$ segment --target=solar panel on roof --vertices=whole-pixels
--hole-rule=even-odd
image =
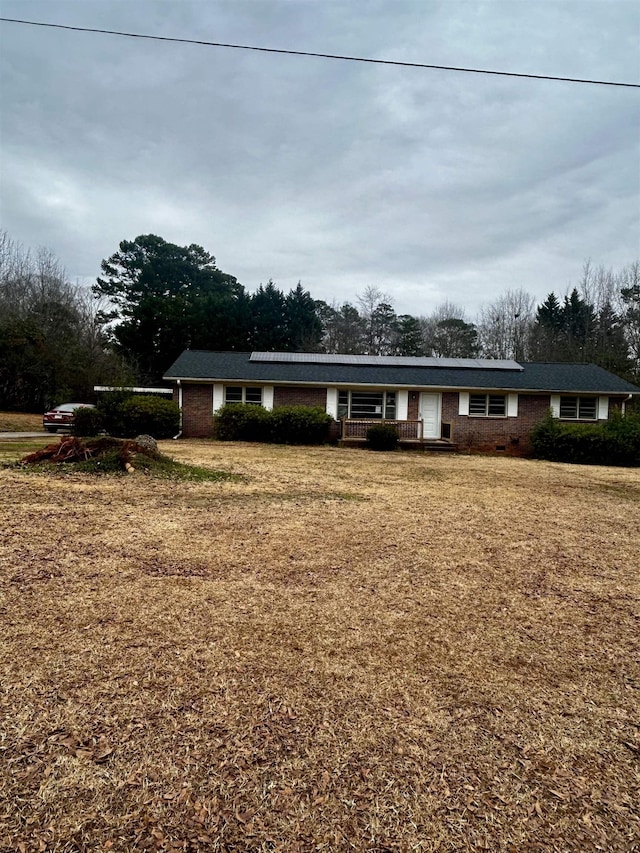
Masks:
[[[358,365],[363,366],[394,366],[456,368],[502,370],[523,370],[522,366],[513,360],[499,359],[422,357],[357,355],[345,354],[307,353],[285,352],[251,352],[250,361],[255,362]]]

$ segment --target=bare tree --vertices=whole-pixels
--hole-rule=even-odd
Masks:
[[[92,392],[93,384],[112,384],[114,377],[123,375],[122,362],[111,353],[97,324],[95,307],[90,307],[93,300],[85,289],[70,283],[60,263],[49,250],[42,249],[32,254],[5,234],[0,234],[0,405],[10,409],[37,411],[69,394],[84,400]]]
[[[489,358],[524,360],[530,357],[530,338],[535,315],[535,298],[521,288],[517,290],[508,290],[494,302],[481,308],[478,326],[480,346],[484,355]]]
[[[394,324],[396,320],[392,305],[392,298],[375,286],[367,286],[363,292],[357,295],[357,301],[360,307],[360,314],[364,329],[366,350],[368,354],[384,354],[391,345],[395,330]]]
[[[465,309],[447,300],[439,305],[429,316],[421,316],[419,320],[422,337],[422,350],[426,355],[441,356],[454,350],[459,350],[458,345],[454,346],[453,341],[449,347],[447,329],[456,337],[467,326]]]

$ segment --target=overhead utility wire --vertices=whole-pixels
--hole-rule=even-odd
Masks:
[[[481,69],[369,58],[304,51],[262,47],[184,38],[153,35],[67,25],[0,17],[0,21],[42,27],[150,40],[226,48],[259,52],[319,58],[384,65],[471,73],[520,78],[620,87],[640,88],[640,83],[629,83],[535,74],[531,74]]]

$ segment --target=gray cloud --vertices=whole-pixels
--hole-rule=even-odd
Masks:
[[[2,23],[2,227],[27,245],[49,245],[73,276],[89,280],[121,240],[152,232],[179,243],[200,242],[250,290],[271,277],[286,289],[301,279],[316,298],[350,300],[369,283],[392,295],[398,311],[424,314],[446,299],[468,306],[470,313],[508,287],[524,287],[540,298],[577,280],[584,259],[618,267],[637,257],[640,220],[640,95],[639,91],[296,58],[24,27]],[[624,2],[396,2],[297,4],[282,1],[85,3],[4,1],[2,15],[86,26],[413,61],[633,81],[640,79],[637,57],[640,5]]]

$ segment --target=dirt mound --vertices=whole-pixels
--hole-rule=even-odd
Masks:
[[[68,436],[26,456],[22,460],[22,464],[63,463],[72,463],[108,461],[112,467],[127,470],[133,466],[134,460],[139,453],[151,459],[159,456],[158,452],[140,444],[135,440],[125,440],[104,436],[93,438],[82,438],[74,436]]]

